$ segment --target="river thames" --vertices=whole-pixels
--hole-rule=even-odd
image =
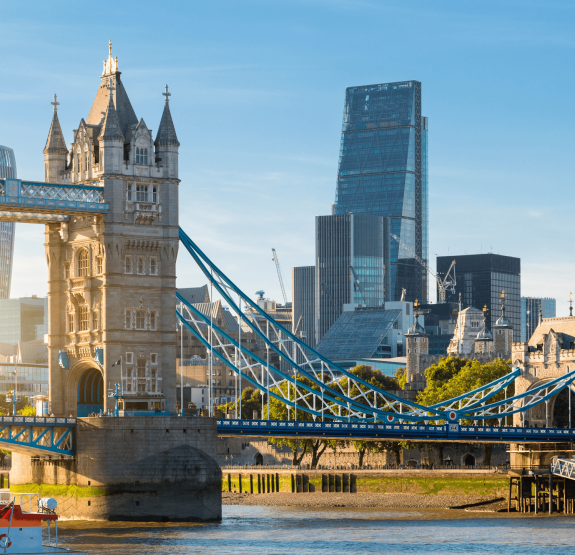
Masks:
[[[575,518],[558,516],[550,517],[527,517],[473,513],[442,510],[398,510],[337,508],[331,509],[307,509],[287,507],[259,507],[223,506],[223,522],[214,524],[175,524],[109,523],[80,521],[59,523],[60,546],[86,551],[93,555],[201,554],[206,555],[286,555],[419,554],[480,555],[493,554],[543,554],[568,552],[575,548]]]

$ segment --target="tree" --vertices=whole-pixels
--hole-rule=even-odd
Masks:
[[[506,362],[501,359],[483,364],[475,359],[471,360],[450,356],[440,359],[438,363],[429,367],[425,372],[427,386],[418,396],[418,402],[425,406],[430,406],[464,394],[489,383],[508,374],[511,369],[510,361]],[[490,465],[492,444],[484,444],[485,454],[485,465]],[[490,398],[489,402],[499,401],[506,397],[503,391]],[[499,421],[495,418],[485,420],[487,424],[494,425]],[[508,397],[514,394],[513,383],[508,389]],[[473,419],[465,419],[461,422],[468,424],[473,424]],[[442,455],[444,444],[438,444]]]
[[[395,376],[398,381],[399,388],[403,390],[405,389],[406,383],[407,378],[406,369],[405,367],[400,367],[396,369]]]
[[[262,396],[261,392],[250,387],[243,389],[241,396],[241,418],[246,419],[252,419],[255,411],[261,413],[262,407]],[[239,401],[231,402],[217,407],[224,412],[237,411],[236,414],[239,414]]]

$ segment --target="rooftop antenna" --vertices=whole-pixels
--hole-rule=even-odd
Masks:
[[[573,316],[572,312],[573,308],[573,305],[572,294],[570,291],[569,298],[569,304],[570,316]]]

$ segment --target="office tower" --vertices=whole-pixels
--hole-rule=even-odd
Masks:
[[[39,298],[35,296],[15,299],[4,299],[0,300],[0,343],[4,343],[16,345],[20,342],[26,342],[43,339],[44,334],[48,333],[47,326],[47,298]]]
[[[513,327],[513,341],[519,341],[521,336],[520,299],[520,259],[518,258],[489,253],[483,254],[452,256],[437,256],[437,273],[441,276],[447,272],[453,260],[455,260],[456,279],[457,283],[455,293],[447,293],[447,301],[457,302],[461,293],[462,308],[474,307],[480,310],[487,306],[488,312],[488,325],[490,330],[501,314],[501,295],[504,290],[505,306],[505,313]]]
[[[541,318],[552,318],[556,317],[556,300],[551,298],[521,297],[521,342],[528,342],[539,323],[539,315],[541,311]]]
[[[14,222],[0,221],[0,299],[7,299],[10,295],[11,276],[14,245]],[[0,145],[0,179],[11,178],[16,178],[17,174],[15,157],[12,149]]]
[[[402,288],[406,290],[405,300],[428,302],[428,276],[416,258],[428,261],[428,203],[427,118],[421,116],[421,84],[418,80],[347,88],[345,102],[336,194],[332,214],[369,214],[385,216],[391,218],[391,233],[400,238],[401,244],[391,238],[390,269],[391,300],[401,300]]]
[[[341,314],[346,304],[375,307],[380,306],[389,298],[389,229],[390,219],[380,216],[360,214],[316,216],[315,317],[315,338],[316,344]]]
[[[315,266],[307,266],[303,267],[297,267],[292,269],[292,312],[293,316],[292,325],[292,330],[307,344],[312,347],[315,345],[315,320],[314,316],[315,304]]]

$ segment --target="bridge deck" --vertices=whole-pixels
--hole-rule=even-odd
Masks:
[[[469,426],[456,424],[434,425],[338,422],[242,420],[226,419],[217,421],[217,432],[221,436],[278,437],[290,437],[324,439],[355,439],[431,441],[510,443],[564,443],[575,442],[575,429],[476,426]]]

